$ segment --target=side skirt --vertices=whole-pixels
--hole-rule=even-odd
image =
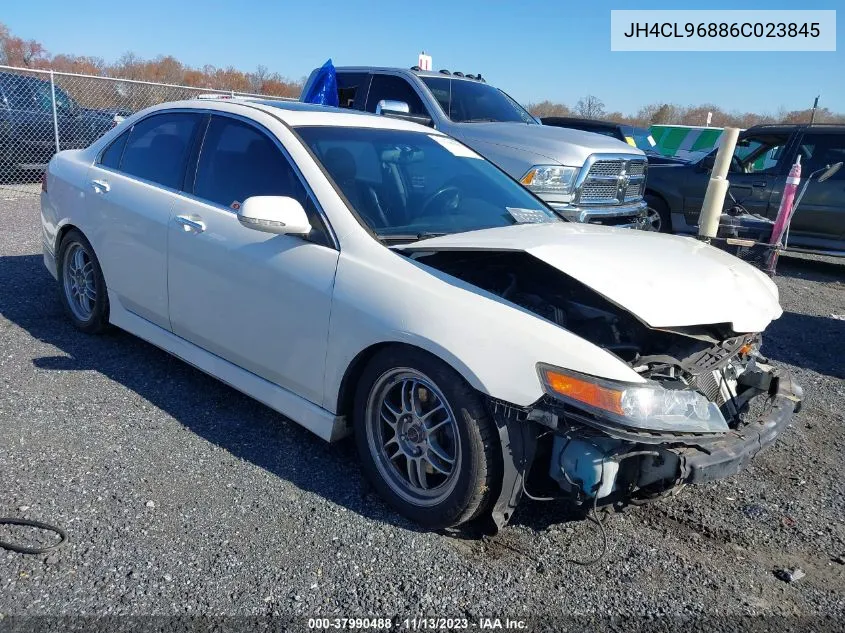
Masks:
[[[118,298],[110,290],[109,294],[110,310],[110,323],[156,346],[239,391],[255,399],[299,424],[326,441],[336,441],[350,434],[344,417],[335,415],[281,387],[245,370],[134,314],[122,307]]]

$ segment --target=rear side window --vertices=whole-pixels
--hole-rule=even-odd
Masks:
[[[119,169],[120,162],[130,131],[126,131],[113,141],[102,154],[100,160],[101,165],[114,169]]]
[[[299,201],[306,211],[313,229],[309,236],[310,240],[323,245],[329,244],[325,226],[300,179],[287,158],[268,135],[253,126],[231,118],[213,116],[207,129],[198,163],[193,194],[200,198],[237,210],[246,199],[252,196],[269,195],[290,197]]]
[[[339,103],[339,107],[344,108],[353,108],[357,102],[362,105],[366,94],[367,80],[369,76],[367,73],[347,72],[337,73],[337,83]]]
[[[173,189],[181,189],[193,140],[201,120],[200,115],[188,113],[171,112],[152,116],[138,122],[132,127],[124,149],[119,169],[127,174],[148,180]]]
[[[398,100],[408,104],[411,114],[429,116],[419,96],[407,80],[399,76],[375,74],[372,78],[366,105],[366,111],[375,113],[377,104],[382,100]]]

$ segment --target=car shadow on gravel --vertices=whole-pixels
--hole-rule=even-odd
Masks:
[[[837,259],[832,258],[818,259],[795,255],[785,255],[778,259],[776,276],[820,282],[840,282],[845,283],[845,258]]]
[[[370,519],[387,522],[405,529],[419,531],[416,526],[393,512],[365,483],[359,468],[354,443],[348,439],[331,445],[274,411],[150,344],[115,328],[100,336],[85,335],[74,328],[65,316],[59,299],[57,283],[44,268],[41,255],[0,256],[0,315],[42,342],[58,348],[55,354],[32,358],[35,369],[66,372],[95,371],[124,386],[204,439],[296,486]]]
[[[784,312],[782,316],[768,327],[764,336],[763,353],[771,359],[840,379],[845,379],[845,364],[842,359],[845,355],[845,321],[829,317],[802,314],[793,312]]]

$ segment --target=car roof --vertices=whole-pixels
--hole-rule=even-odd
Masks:
[[[291,127],[310,126],[352,127],[403,130],[443,136],[443,133],[432,128],[401,119],[328,106],[291,101],[271,100],[241,100],[236,98],[227,100],[188,100],[161,104],[150,109],[150,112],[173,109],[215,110],[234,113],[249,117],[252,111],[259,110],[272,115]]]
[[[38,76],[15,73],[14,72],[0,71],[0,79],[14,79],[21,82],[27,82],[48,83],[48,80],[42,78]]]
[[[845,130],[845,125],[833,123],[804,123],[790,124],[783,123],[779,124],[768,124],[756,125],[746,129],[742,133],[747,134],[751,132],[758,133],[764,132],[767,133],[790,133],[801,130],[812,129],[820,129],[829,131],[831,130],[838,131]]]
[[[422,77],[432,77],[447,78],[466,81],[476,83],[486,83],[486,81],[481,81],[469,77],[457,75],[453,73],[448,74],[438,71],[416,70],[407,68],[393,67],[363,66],[343,66],[336,67],[336,71],[351,72],[386,72],[416,75]]]

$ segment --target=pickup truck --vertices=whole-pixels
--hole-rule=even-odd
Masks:
[[[55,127],[51,83],[34,76],[0,71],[0,173],[22,170],[42,170],[57,150],[55,138],[58,131],[61,149],[77,149],[86,147],[117,124],[117,115],[128,113],[120,111],[102,111],[80,107],[61,87],[55,86]]]
[[[646,229],[646,207],[643,197],[648,167],[644,152],[614,138],[586,132],[543,125],[503,91],[490,85],[479,76],[411,69],[370,67],[337,67],[336,74],[340,107],[408,119],[437,129],[459,140],[495,164],[568,219],[574,221]],[[306,95],[317,76],[317,69],[311,73],[301,94]]]
[[[758,125],[741,132],[728,175],[731,196],[747,211],[772,219],[776,218],[788,173],[800,153],[803,180],[814,171],[845,160],[845,126],[826,124]],[[845,256],[845,170],[840,170],[828,180],[821,182],[812,181],[791,222],[789,249]],[[646,195],[650,206],[657,209],[664,217],[664,230],[679,233],[697,233],[698,219],[715,157],[716,149],[696,162],[685,165],[651,165]],[[728,196],[726,208],[735,204]]]

